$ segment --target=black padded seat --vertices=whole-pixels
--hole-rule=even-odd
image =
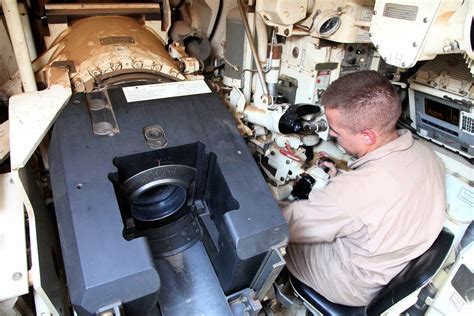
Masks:
[[[366,307],[355,307],[338,304],[331,302],[295,277],[290,274],[290,282],[293,289],[299,297],[305,301],[315,309],[326,315],[366,315]]]
[[[448,255],[453,244],[454,239],[454,235],[446,229],[443,229],[433,244],[425,253],[409,262],[407,266],[385,286],[381,290],[374,298],[367,307],[354,307],[337,304],[331,302],[291,275],[290,276],[290,282],[297,295],[303,299],[315,309],[326,315],[379,315],[406,297],[427,284],[436,274],[442,266]]]

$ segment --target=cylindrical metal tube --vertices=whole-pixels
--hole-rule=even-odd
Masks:
[[[280,133],[279,127],[279,123],[280,119],[284,112],[278,111],[271,111],[253,106],[247,106],[244,111],[245,118],[248,122],[262,126],[273,132]]]
[[[282,46],[280,45],[268,45],[272,47],[268,51],[269,55],[268,58],[270,62],[269,64],[270,66],[267,73],[266,72],[265,77],[270,95],[273,97],[277,96],[277,92],[278,80],[280,73],[281,60]]]
[[[155,263],[162,282],[162,287],[159,296],[158,303],[163,314],[171,316],[192,315],[205,315],[210,313],[214,315],[232,315],[231,310],[213,267],[210,261],[203,244],[200,240],[194,246],[175,255],[164,258],[156,259]]]
[[[26,40],[30,57],[30,60],[33,61],[37,56],[33,35],[28,15],[26,4],[22,3],[19,3],[20,7],[19,8],[20,13]]]
[[[264,23],[263,19],[260,14],[256,14],[256,29],[258,48],[258,61],[262,64],[266,63],[267,57],[268,36],[265,23]]]
[[[258,75],[260,80],[260,83],[264,92],[264,95],[267,96],[269,95],[267,87],[265,83],[264,75],[260,64],[258,60],[258,56],[257,51],[255,47],[254,42],[245,13],[244,8],[244,4],[243,6],[242,0],[238,0],[237,2],[242,19],[248,42],[252,52],[252,54],[254,58],[257,70]]]
[[[2,0],[2,7],[9,32],[10,37],[15,54],[19,70],[24,91],[27,92],[32,92],[37,91],[36,83],[29,52],[18,7],[17,0]]]

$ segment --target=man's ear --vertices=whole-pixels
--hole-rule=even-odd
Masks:
[[[361,132],[363,143],[368,146],[370,146],[374,144],[377,140],[377,134],[371,129],[366,129]]]

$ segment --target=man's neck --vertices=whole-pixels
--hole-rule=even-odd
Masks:
[[[399,136],[399,134],[398,134],[397,130],[395,130],[393,131],[385,137],[385,139],[381,145],[378,147],[380,147],[398,138]]]
[[[395,130],[387,134],[379,134],[378,133],[376,142],[370,146],[368,146],[366,152],[362,155],[359,158],[364,156],[373,151],[398,138],[399,136],[397,130]]]

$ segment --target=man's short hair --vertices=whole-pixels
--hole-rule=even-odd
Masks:
[[[373,71],[358,71],[341,77],[329,85],[328,89],[322,94],[321,102],[324,107],[330,109],[337,109],[340,111],[342,120],[341,124],[355,134],[359,133],[366,129],[373,129],[378,131],[383,134],[392,132],[395,128],[398,119],[401,113],[401,107],[398,94],[391,83],[380,73]]]

